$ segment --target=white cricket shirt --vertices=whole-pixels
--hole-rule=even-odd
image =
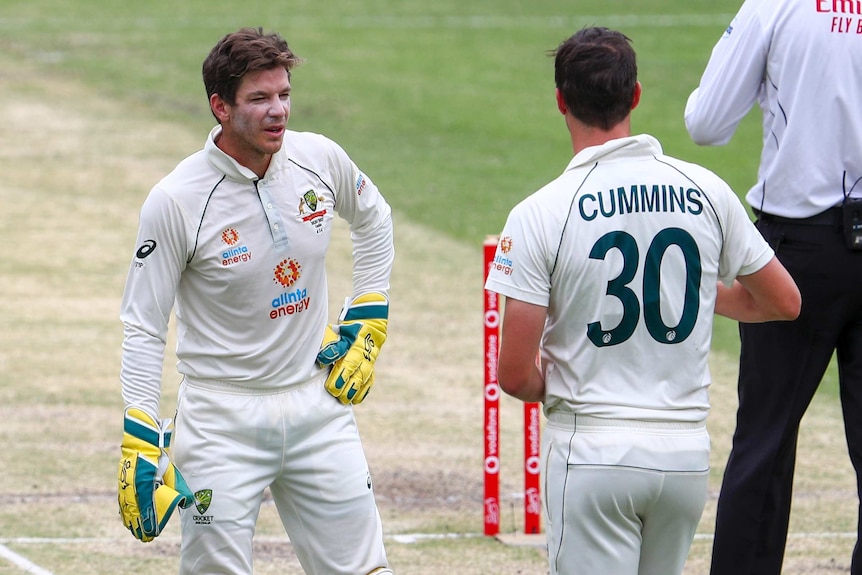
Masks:
[[[315,361],[329,315],[325,261],[335,214],[349,222],[353,244],[353,293],[388,290],[394,254],[390,208],[373,183],[334,142],[318,134],[286,131],[281,150],[275,154],[263,179],[221,151],[215,144],[218,126],[209,135],[204,149],[185,159],[150,192],[141,210],[136,253],[130,265],[120,313],[124,328],[121,375],[123,399],[158,415],[163,357],[171,309],[176,309],[178,370],[183,375],[257,389],[281,387],[304,382],[320,370]]]
[[[578,152],[562,175],[518,204],[508,216],[485,287],[510,298],[549,308],[541,345],[541,357],[546,386],[545,411],[559,406],[576,413],[604,418],[702,422],[708,412],[708,354],[711,340],[717,279],[729,283],[737,276],[751,274],[766,265],[774,255],[749,218],[741,202],[723,180],[705,168],[665,156],[657,140],[647,134],[610,141]]]
[[[835,2],[828,0],[747,0],[714,48],[699,85],[689,97],[685,111],[685,121],[691,137],[699,144],[722,145],[730,140],[738,124],[758,100],[763,116],[763,143],[757,183],[747,193],[746,199],[752,207],[776,215],[794,218],[808,217],[840,204],[845,194],[862,175],[862,4],[858,0]],[[851,196],[862,197],[861,180]]]

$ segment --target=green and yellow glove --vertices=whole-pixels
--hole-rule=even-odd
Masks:
[[[176,507],[187,508],[193,504],[194,496],[179,471],[169,459],[168,450],[173,429],[171,419],[164,419],[158,422],[146,412],[138,408],[130,407],[125,410],[124,428],[118,477],[118,499],[121,518],[124,524],[136,538],[144,542],[150,542],[161,533]]]
[[[371,292],[346,301],[337,325],[327,326],[322,345],[317,357],[317,362],[322,366],[333,366],[325,384],[326,390],[345,404],[358,404],[366,397],[374,381],[374,363],[385,340],[388,321],[388,299],[383,293]]]

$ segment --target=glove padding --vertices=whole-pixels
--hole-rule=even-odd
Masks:
[[[331,371],[325,383],[326,390],[345,404],[358,404],[366,397],[374,381],[374,363],[385,340],[388,321],[388,299],[383,293],[371,292],[359,296],[351,301],[347,298],[337,325],[326,327],[322,346],[317,356],[317,362],[322,366],[332,366]]]
[[[131,407],[126,409],[124,419],[124,433],[121,447],[122,455],[119,465],[118,482],[118,499],[121,517],[124,524],[136,538],[144,542],[150,542],[161,533],[176,507],[187,508],[193,504],[194,496],[179,471],[169,459],[168,451],[173,428],[171,419],[164,419],[158,422],[146,412],[138,408]]]

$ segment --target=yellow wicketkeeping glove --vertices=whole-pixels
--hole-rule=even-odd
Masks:
[[[338,324],[326,327],[322,346],[317,356],[317,362],[322,366],[333,366],[325,384],[326,389],[344,404],[358,404],[366,397],[374,381],[374,363],[385,340],[388,321],[388,299],[383,293],[371,292],[359,296],[352,300],[347,299],[340,315]]]
[[[160,534],[176,507],[187,508],[193,504],[194,496],[179,471],[169,459],[168,451],[173,428],[170,418],[157,421],[142,409],[131,407],[126,409],[124,420],[124,433],[121,447],[122,455],[119,465],[118,482],[118,499],[121,517],[124,524],[136,538],[144,542],[151,541]]]

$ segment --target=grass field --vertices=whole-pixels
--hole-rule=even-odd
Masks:
[[[144,575],[177,571],[178,523],[152,545],[136,543],[117,520],[114,489],[121,421],[118,375],[121,332],[117,308],[134,240],[138,209],[150,186],[184,156],[200,147],[211,122],[200,83],[199,63],[217,38],[240,25],[260,25],[283,32],[307,63],[295,73],[292,128],[324,132],[342,144],[383,190],[395,208],[398,258],[393,279],[391,336],[382,357],[375,395],[357,409],[381,507],[393,565],[399,573],[546,574],[542,549],[509,546],[475,535],[481,531],[481,239],[498,231],[511,204],[561,171],[570,157],[565,131],[553,107],[552,65],[545,52],[579,27],[594,23],[620,28],[635,40],[645,92],[633,128],[659,136],[668,152],[710,165],[741,193],[754,177],[760,140],[756,118],[748,118],[729,148],[704,150],[689,143],[681,120],[684,101],[738,2],[710,1],[579,2],[576,9],[550,0],[400,3],[393,0],[305,2],[257,7],[219,1],[120,3],[109,0],[5,1],[0,16],[0,225],[6,240],[0,261],[0,412],[4,449],[0,461],[0,575],[112,574],[129,570]],[[853,474],[847,459],[833,376],[805,418],[785,573],[848,573],[856,508]],[[707,574],[715,500],[733,428],[735,393],[735,327],[720,321],[713,355],[711,496],[685,573]],[[301,573],[271,506],[264,506],[256,551],[256,574]],[[518,492],[520,445],[517,403],[503,401],[503,494]],[[336,245],[331,259],[333,303],[348,292],[348,245]],[[164,413],[171,413],[177,381],[172,356],[165,360]],[[503,510],[503,531],[520,530],[519,501],[512,495]],[[416,532],[443,537],[409,542]]]

